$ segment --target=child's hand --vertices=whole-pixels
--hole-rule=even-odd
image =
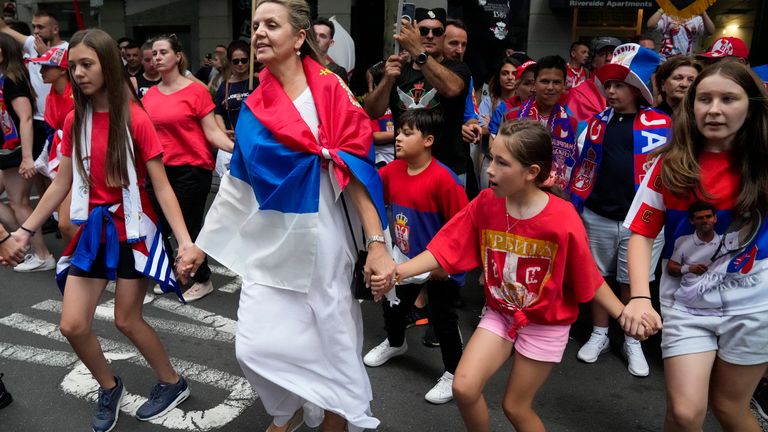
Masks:
[[[636,299],[630,301],[623,309],[618,321],[625,333],[632,336],[644,334],[645,328],[647,328],[654,333],[662,328],[661,316],[653,309],[650,301],[645,299]]]

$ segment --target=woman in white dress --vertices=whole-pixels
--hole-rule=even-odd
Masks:
[[[380,422],[370,415],[371,387],[361,356],[363,338],[360,307],[349,289],[356,255],[351,232],[358,234],[356,242],[369,248],[365,276],[382,275],[387,282],[371,286],[376,296],[394,282],[394,264],[383,241],[385,222],[380,182],[369,156],[373,137],[369,119],[341,80],[316,61],[309,7],[304,0],[260,0],[254,16],[252,38],[257,60],[267,66],[260,76],[260,85],[244,103],[237,125],[237,138],[229,174],[224,178],[217,197],[208,214],[197,244],[204,252],[244,277],[239,306],[236,357],[273,420],[267,431],[293,431],[303,422],[312,427],[322,424],[322,431],[351,431],[376,428]],[[178,269],[183,277],[190,275],[204,253],[198,249],[179,257]],[[350,231],[344,206],[354,227]]]

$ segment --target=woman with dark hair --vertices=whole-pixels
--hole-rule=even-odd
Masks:
[[[31,179],[37,174],[34,162],[43,150],[47,135],[42,122],[33,121],[36,94],[30,84],[29,75],[23,61],[21,47],[13,37],[0,32],[0,110],[0,119],[2,123],[3,143],[0,155],[0,168],[4,185],[17,225],[7,229],[14,229],[32,213],[30,202]],[[32,233],[31,244],[31,253],[26,256],[23,262],[14,267],[14,271],[23,272],[44,271],[54,269],[57,264],[48,249],[41,234]]]
[[[702,64],[692,57],[682,56],[677,56],[669,59],[662,64],[657,70],[654,77],[655,84],[661,98],[661,102],[655,107],[671,116],[680,104],[685,96],[688,90],[702,69]]]
[[[361,356],[363,338],[361,308],[350,289],[357,253],[354,244],[367,246],[366,274],[380,275],[385,281],[370,285],[377,299],[384,293],[378,291],[393,284],[394,264],[385,245],[384,229],[386,224],[381,181],[370,158],[372,131],[370,120],[339,77],[318,62],[309,6],[304,0],[260,0],[252,22],[252,42],[259,62],[265,64],[260,84],[245,102],[237,123],[237,144],[232,159],[230,173],[224,177],[196,245],[244,278],[238,312],[236,355],[245,375],[273,419],[268,431],[295,431],[304,420],[311,427],[322,425],[322,431],[375,429],[380,422],[371,416],[372,389]],[[180,256],[179,275],[189,276],[206,255],[199,249]]]
[[[202,226],[208,194],[210,190],[214,165],[214,147],[231,152],[234,144],[217,125],[214,116],[214,105],[207,87],[184,77],[186,67],[181,44],[175,35],[158,37],[153,42],[152,50],[157,70],[163,78],[159,84],[150,88],[141,101],[157,129],[164,150],[163,160],[169,179],[181,207],[185,222],[194,241]],[[206,261],[194,278],[194,284],[183,294],[186,301],[195,301],[213,292],[213,287],[210,281],[210,271]],[[170,230],[165,220],[161,218],[161,226],[166,238],[166,250],[171,251]],[[154,291],[162,293],[160,287],[156,286]],[[153,197],[155,208],[160,207]]]
[[[250,94],[252,90],[248,85],[250,48],[246,42],[238,40],[229,44],[226,55],[229,66],[229,77],[219,85],[214,98],[215,106],[215,117],[217,125],[234,140],[234,131],[242,103]],[[258,85],[258,79],[254,76],[254,86]]]

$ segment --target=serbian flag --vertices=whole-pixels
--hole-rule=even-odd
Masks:
[[[336,199],[354,176],[364,185],[377,209],[383,230],[386,226],[382,184],[374,165],[371,121],[339,77],[313,60],[304,58],[303,68],[317,111],[319,122],[317,139],[275,77],[265,68],[259,75],[260,84],[245,101],[236,128],[236,140],[229,172],[222,180],[217,196],[207,215],[204,226],[195,243],[207,254],[249,281],[272,287],[306,293],[314,281],[312,273],[317,251],[321,175],[330,175]]]
[[[117,231],[119,225],[124,224],[123,204],[116,204],[109,207],[105,206],[96,207],[90,212],[88,220],[77,232],[75,236],[65,249],[57,264],[56,273],[56,283],[63,294],[70,266],[74,265],[88,272],[99,248],[104,247],[108,279],[115,280],[116,276],[114,273],[119,259],[119,241]],[[154,216],[141,212],[140,217],[142,226],[140,231],[145,235],[138,241],[131,243],[136,271],[158,283],[164,292],[175,292],[183,303],[184,301],[173,271],[173,263],[165,250],[161,231],[157,228]],[[142,200],[147,209],[151,212],[151,204],[144,195]]]

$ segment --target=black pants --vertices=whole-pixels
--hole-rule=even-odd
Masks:
[[[431,280],[427,282],[428,308],[430,323],[433,327],[440,346],[445,371],[454,373],[462,354],[463,347],[458,327],[458,317],[453,305],[453,299],[456,291],[459,287],[452,279],[443,281],[439,280]],[[401,302],[393,307],[384,299],[383,307],[386,330],[390,346],[399,347],[404,343],[405,335],[406,316],[410,311],[421,289],[425,285],[419,284],[396,285],[396,293]]]
[[[210,191],[212,179],[212,171],[192,166],[166,166],[165,168],[169,182],[176,196],[187,228],[192,241],[195,241],[202,227],[205,215],[205,208],[208,195]],[[147,184],[147,189],[159,221],[159,225],[164,238],[164,245],[172,263],[174,253],[170,241],[172,230],[160,206],[151,184]],[[192,278],[195,282],[208,282],[211,272],[206,258]]]

